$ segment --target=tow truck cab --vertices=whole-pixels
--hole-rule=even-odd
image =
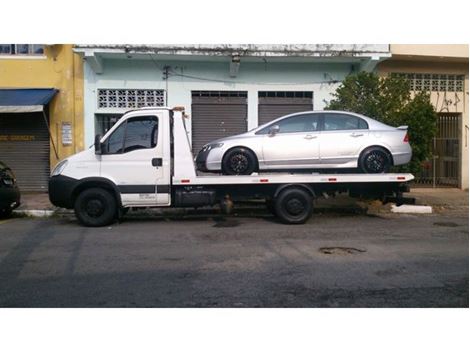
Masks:
[[[356,195],[366,194],[381,198],[387,196],[399,196],[408,189],[404,183],[414,178],[409,174],[352,174],[338,175],[302,174],[272,174],[241,176],[197,176],[185,123],[188,119],[182,108],[143,108],[126,113],[104,136],[96,136],[95,145],[62,161],[54,168],[49,183],[49,198],[54,205],[75,210],[75,214],[81,223],[88,226],[104,226],[118,219],[125,209],[137,207],[197,207],[215,204],[229,198],[235,201],[256,198],[266,199],[268,206],[284,223],[303,223],[311,216],[314,196],[327,192],[347,191]]]

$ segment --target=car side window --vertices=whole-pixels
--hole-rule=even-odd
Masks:
[[[257,134],[268,134],[271,127],[277,124],[280,128],[279,133],[285,133],[308,132],[313,132],[319,130],[320,122],[320,114],[300,114],[282,120],[272,124],[259,131]]]
[[[138,117],[130,118],[116,129],[107,140],[105,143],[106,147],[106,154],[113,154],[126,153],[134,150],[143,149],[148,149],[156,147],[158,140],[158,118],[155,116],[140,116]]]
[[[358,117],[350,115],[345,114],[325,113],[324,116],[324,131],[347,130],[368,129],[368,125],[366,121]]]

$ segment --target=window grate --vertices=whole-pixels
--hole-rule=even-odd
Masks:
[[[245,91],[192,91],[192,97],[234,97],[247,98],[247,92]]]
[[[165,90],[133,89],[98,89],[98,108],[117,108],[122,109],[148,107],[163,106],[165,105]]]
[[[290,98],[304,98],[313,99],[313,92],[309,91],[259,91],[258,93],[258,97],[262,98],[267,97],[271,97]]]
[[[402,78],[406,79],[409,83],[411,91],[422,91],[447,92],[463,92],[464,82],[464,75],[447,74],[413,73],[392,73],[391,76],[393,77]]]

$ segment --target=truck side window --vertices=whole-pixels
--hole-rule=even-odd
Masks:
[[[155,148],[158,142],[158,120],[156,116],[140,116],[129,119],[115,130],[106,142],[106,154],[116,154],[129,152],[133,150]]]

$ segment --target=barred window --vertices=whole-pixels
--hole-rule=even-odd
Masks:
[[[391,73],[391,77],[395,77],[402,78],[406,79],[409,83],[411,91],[415,91],[456,92],[463,92],[464,86],[464,75],[447,74],[413,73]]]
[[[98,108],[119,108],[123,109],[147,107],[165,106],[165,90],[135,89],[98,89]]]

